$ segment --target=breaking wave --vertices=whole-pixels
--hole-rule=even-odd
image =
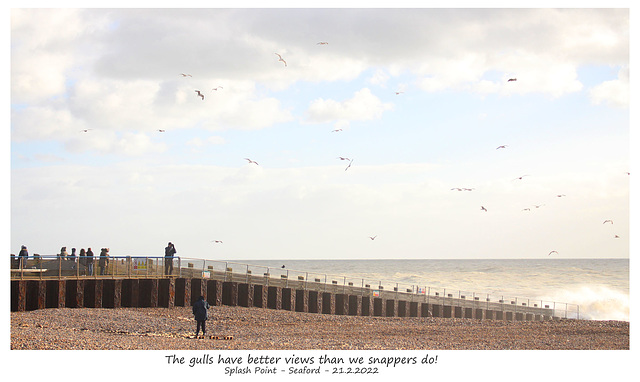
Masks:
[[[557,291],[550,295],[541,297],[540,300],[547,300],[568,302],[579,305],[579,315],[581,319],[600,320],[610,320],[629,321],[629,309],[630,301],[628,292],[619,291],[605,286],[597,285],[581,285],[574,288]]]

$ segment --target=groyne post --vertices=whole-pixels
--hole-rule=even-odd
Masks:
[[[122,280],[118,279],[105,279],[102,284],[103,294],[102,303],[102,307],[107,308],[121,308],[121,294]]]
[[[309,294],[307,290],[303,289],[296,289],[295,292],[295,311],[300,312],[305,312],[305,313],[309,312]]]
[[[387,317],[396,317],[397,309],[397,301],[394,299],[387,299],[385,302],[385,307],[384,316]]]
[[[244,307],[253,307],[253,302],[254,288],[253,284],[247,283],[238,283],[238,305]]]
[[[238,282],[228,281],[222,283],[222,305],[237,306],[238,304]]]
[[[335,296],[333,293],[327,292],[322,292],[322,308],[321,312],[324,314],[328,314],[332,315],[335,314]]]

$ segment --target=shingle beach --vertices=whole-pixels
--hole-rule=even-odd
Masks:
[[[81,309],[63,308],[11,313],[11,349],[51,350],[60,349],[79,350],[102,349],[125,350],[189,350],[208,349],[231,350],[418,350],[483,350],[494,349],[511,350],[562,349],[566,350],[589,349],[597,350],[630,349],[629,322],[623,321],[562,320],[548,321],[507,321],[443,318],[390,318],[316,314],[267,309],[223,306],[215,306],[210,309],[207,324],[207,335],[232,336],[232,339],[194,339],[195,325],[190,307],[159,308]]]

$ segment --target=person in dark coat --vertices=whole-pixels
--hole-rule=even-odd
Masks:
[[[165,249],[165,275],[171,275],[173,271],[173,263],[174,255],[176,254],[176,250],[174,244],[173,245],[170,241]]]
[[[208,310],[210,306],[203,296],[200,296],[198,300],[194,303],[192,309],[195,319],[197,323],[196,334],[197,339],[201,327],[202,329],[203,336],[206,335],[206,321],[208,317]]]
[[[107,248],[102,248],[101,251],[99,258],[100,275],[105,275],[106,273],[106,267],[108,266],[109,262],[109,253],[108,255],[109,249]]]
[[[27,263],[26,262],[28,257],[28,253],[27,248],[25,245],[22,245],[19,254],[20,263],[23,269],[24,268],[25,268]]]
[[[86,259],[87,269],[88,275],[93,275],[94,264],[94,260],[93,258],[94,254],[91,249],[89,247],[86,253]]]
[[[79,260],[78,261],[81,266],[86,270],[87,264],[86,252],[84,248],[82,248],[79,253],[79,257],[78,255]]]

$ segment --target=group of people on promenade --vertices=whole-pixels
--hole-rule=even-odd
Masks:
[[[65,245],[57,255],[61,259],[67,261],[73,261],[75,268],[75,264],[79,264],[85,267],[88,275],[94,275],[94,262],[95,264],[94,254],[91,248],[85,249],[81,248],[78,254],[75,248],[71,248],[71,253],[69,254]],[[165,275],[171,275],[173,272],[173,260],[177,252],[174,243],[173,245],[170,241],[165,249],[165,259],[164,263],[165,267]],[[103,275],[107,274],[107,268],[109,264],[109,248],[102,248],[98,258],[99,275]],[[18,257],[18,261],[22,268],[26,268],[27,264],[27,260],[29,256],[27,246],[22,245]]]
[[[61,259],[66,261],[70,260],[75,264],[79,264],[85,267],[88,275],[94,275],[94,262],[95,264],[94,254],[91,248],[85,249],[81,248],[78,254],[76,252],[76,248],[71,248],[71,253],[69,254],[65,245],[57,255]],[[107,268],[109,264],[109,248],[102,248],[98,258],[98,266],[100,270],[100,275],[105,275],[107,272]],[[27,246],[22,245],[18,256],[20,263],[23,268],[26,267],[26,263],[29,256]]]

